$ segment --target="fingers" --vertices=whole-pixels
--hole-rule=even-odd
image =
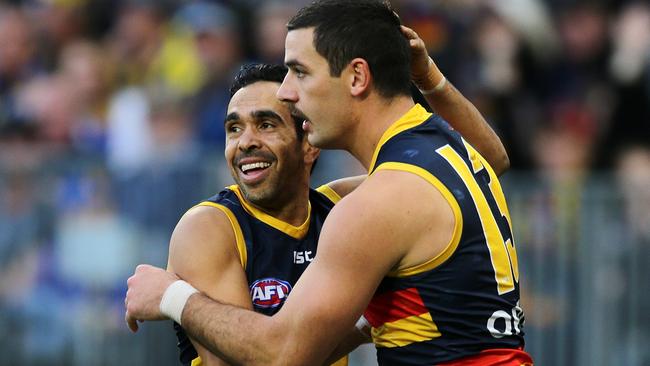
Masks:
[[[156,268],[152,266],[147,264],[138,264],[140,265],[136,266],[135,273],[139,273],[151,269]]]
[[[137,319],[133,318],[128,311],[126,311],[125,316],[125,320],[130,330],[134,333],[136,333],[137,332],[139,327],[137,321]]]
[[[125,315],[125,320],[129,328],[133,333],[137,332],[138,328],[137,320],[131,316],[131,314],[128,310],[129,291],[128,290],[124,300],[125,310],[126,308]]]
[[[125,296],[124,303],[126,311],[125,312],[125,321],[129,329],[134,333],[138,331],[139,327],[137,319],[132,316],[128,309],[129,297],[133,283],[136,279],[137,275],[148,270],[153,267],[149,265],[141,264],[136,267],[134,275],[133,275],[127,279],[127,284],[128,288],[127,292]]]
[[[407,39],[411,40],[419,38],[418,34],[413,30],[410,28],[403,25],[399,28],[401,28],[402,33]]]
[[[415,31],[408,27],[402,25],[401,28],[402,33],[405,38],[409,41],[409,46],[413,49],[419,51],[426,49],[424,42]]]

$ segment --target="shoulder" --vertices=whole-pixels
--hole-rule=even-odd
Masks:
[[[240,256],[237,251],[238,247],[238,221],[227,206],[212,202],[208,205],[201,205],[193,207],[180,219],[171,237],[169,253],[169,265],[174,267],[174,270],[178,270],[180,266],[192,266],[204,263],[217,262],[236,259]]]
[[[416,192],[428,189],[426,182],[422,183],[420,178],[409,173],[398,171],[379,171],[368,177],[364,183],[338,203],[331,212],[326,223],[329,229],[343,236],[363,236],[363,240],[373,238],[381,242],[408,241],[414,233],[411,226],[410,230],[404,224],[405,220],[414,223],[420,219],[415,215],[423,212],[416,207],[421,203],[421,195]],[[335,229],[330,228],[335,225]]]
[[[231,209],[220,203],[206,202],[198,205],[190,209],[182,216],[172,234],[172,238],[179,236],[189,236],[197,238],[211,237],[228,233],[231,228],[233,217]]]
[[[327,220],[335,227],[328,229],[334,233],[332,243],[340,242],[359,243],[365,248],[360,249],[355,246],[355,250],[365,251],[365,255],[373,258],[384,257],[390,259],[391,270],[397,270],[420,264],[440,254],[455,234],[462,220],[452,198],[445,187],[432,184],[425,176],[408,171],[387,169],[377,171],[368,177],[367,181],[333,209]],[[341,251],[348,251],[348,248],[340,248]]]
[[[238,235],[236,220],[227,207],[214,203],[207,206],[196,206],[189,210],[180,220],[175,229],[170,242],[168,269],[190,283],[195,287],[209,296],[239,306],[250,307],[250,300],[245,272],[246,262],[246,248],[241,237],[241,230]]]
[[[341,218],[342,222],[354,223],[374,232],[379,232],[383,235],[395,235],[397,240],[415,240],[419,238],[421,233],[428,231],[435,223],[445,221],[454,216],[451,210],[449,193],[447,189],[428,173],[422,169],[418,170],[412,170],[393,169],[387,168],[376,171],[360,186],[333,209],[330,218]]]

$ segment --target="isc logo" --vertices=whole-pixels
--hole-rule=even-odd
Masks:
[[[255,281],[250,287],[250,292],[253,304],[258,307],[265,308],[273,308],[280,305],[288,295],[291,290],[291,285],[285,281],[272,278],[265,278]]]
[[[306,263],[311,262],[313,261],[314,257],[312,254],[312,251],[294,251],[293,254],[294,264],[302,264]]]

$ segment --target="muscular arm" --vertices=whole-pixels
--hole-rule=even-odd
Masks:
[[[252,308],[245,274],[237,251],[235,235],[232,226],[225,213],[214,207],[195,207],[183,216],[173,233],[170,244],[170,250],[167,270],[176,274],[211,298],[243,308]],[[226,364],[192,338],[192,343],[200,356],[204,365],[209,366]]]
[[[443,89],[424,96],[431,107],[467,140],[488,162],[498,176],[507,170],[510,164],[506,150],[499,138],[475,106],[460,93],[448,80]],[[429,57],[423,40],[410,28],[402,26],[402,32],[410,43],[412,58],[411,71],[412,79],[421,90],[433,90],[444,77],[433,60]]]
[[[239,363],[250,365],[299,365],[323,363],[337,345],[339,337],[350,330],[364,310],[382,278],[391,269],[405,264],[414,265],[439,253],[449,239],[451,209],[443,207],[445,199],[422,179],[408,173],[379,171],[332,211],[321,233],[318,255],[299,280],[281,311],[272,317],[267,317],[214,301],[201,294],[191,295],[183,311],[181,319],[189,334],[213,351]],[[375,199],[387,195],[405,185],[415,188],[404,193],[402,199],[389,201]],[[436,204],[426,211],[416,210],[424,196]],[[425,254],[416,244],[423,242],[423,237],[441,238],[435,242],[429,240]]]

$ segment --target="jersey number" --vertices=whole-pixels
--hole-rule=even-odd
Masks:
[[[436,150],[454,169],[461,178],[471,195],[480,219],[490,255],[491,263],[494,270],[499,295],[513,291],[519,279],[518,266],[516,252],[512,235],[511,222],[503,193],[495,174],[491,169],[487,169],[483,162],[482,158],[470,145],[465,144],[472,165],[471,169],[463,159],[450,145],[446,145]],[[477,179],[486,174],[488,175],[489,183],[489,191],[487,195],[481,189]],[[495,202],[499,212],[494,214],[488,202],[488,198]]]

